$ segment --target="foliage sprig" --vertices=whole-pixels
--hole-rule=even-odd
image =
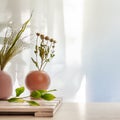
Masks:
[[[32,91],[30,95],[28,96],[20,97],[20,96],[25,90],[25,88],[23,87],[19,87],[21,88],[18,88],[14,91],[16,91],[16,96],[9,99],[8,98],[8,102],[22,103],[26,102],[27,103],[31,106],[39,106],[41,105],[37,102],[33,100],[28,100],[24,98],[32,97],[30,98],[40,99],[40,98],[45,100],[50,101],[56,98],[53,94],[49,93],[55,91],[56,91],[56,89],[50,90],[38,90]]]
[[[12,30],[12,27],[11,30],[10,36],[7,36],[7,31],[3,40],[3,45],[0,51],[0,70],[3,70],[6,65],[9,61],[10,60],[16,55],[21,52],[21,51],[27,47],[26,45],[28,45],[24,42],[23,42],[21,37],[25,30],[27,26],[27,25],[29,22],[32,16],[32,14],[29,19],[24,23],[18,32]]]

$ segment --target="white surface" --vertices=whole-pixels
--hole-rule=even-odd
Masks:
[[[43,117],[45,118],[30,116],[0,116],[0,120],[120,120],[120,104],[118,103],[94,103],[86,104],[70,103],[63,103],[63,104],[59,110],[57,112],[54,117],[49,117],[47,118]]]

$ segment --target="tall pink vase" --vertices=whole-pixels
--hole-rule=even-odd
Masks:
[[[0,99],[5,99],[9,98],[12,94],[12,87],[13,89],[12,84],[12,80],[10,76],[5,72],[4,71],[0,71]]]

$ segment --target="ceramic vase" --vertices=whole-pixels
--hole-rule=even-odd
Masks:
[[[46,72],[42,71],[33,71],[29,73],[26,77],[25,82],[26,86],[30,91],[37,90],[47,90],[50,84],[50,78],[48,74]]]
[[[0,99],[5,99],[9,98],[12,94],[12,90],[13,88],[12,84],[12,80],[10,76],[11,75],[9,75],[5,72],[4,71],[0,71]]]

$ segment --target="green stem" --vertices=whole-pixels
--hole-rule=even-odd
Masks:
[[[50,51],[52,47],[52,43],[51,42],[48,55],[44,61],[43,65],[41,66],[43,66],[42,69],[43,71],[46,66],[48,62],[45,61],[47,60],[50,53]]]
[[[42,69],[43,71],[48,62],[44,62]]]
[[[49,92],[57,91],[58,90],[54,89],[52,90],[46,91]]]
[[[42,69],[42,67],[44,63],[43,64],[43,60],[41,60],[41,64],[39,70],[40,72]]]
[[[36,59],[37,65],[38,67],[37,67],[39,71],[38,58],[38,37],[37,35],[36,44]]]
[[[10,59],[9,58],[7,59],[2,60],[5,62],[1,63],[1,69],[2,71]]]
[[[30,97],[30,94],[29,96],[19,97],[21,99]]]

